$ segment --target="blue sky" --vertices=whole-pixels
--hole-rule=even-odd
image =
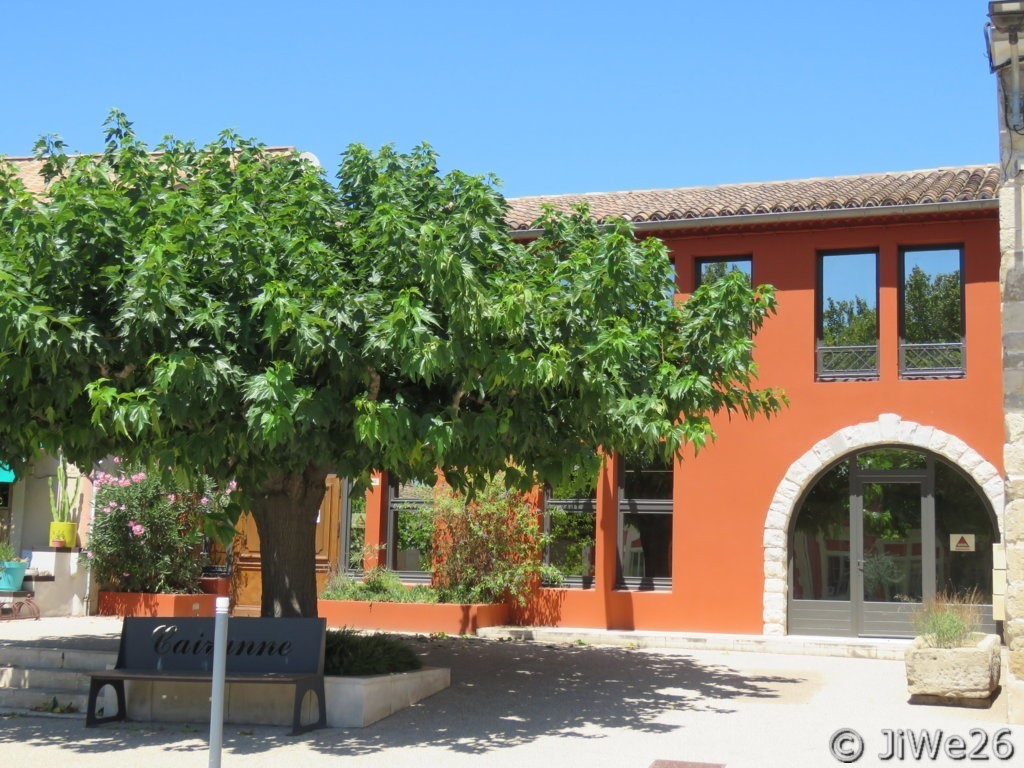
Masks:
[[[156,143],[166,132],[205,143],[227,126],[271,144],[293,145],[315,153],[333,174],[340,154],[350,142],[407,148],[425,139],[439,151],[444,167],[499,175],[507,196],[758,181],[991,162],[997,157],[995,84],[985,58],[982,33],[988,3],[978,0],[923,0],[663,2],[401,2],[341,0],[334,2],[122,2],[5,3],[0,153],[27,155],[39,133],[59,133],[78,151],[99,149],[102,120],[111,106],[125,110],[145,140]]]

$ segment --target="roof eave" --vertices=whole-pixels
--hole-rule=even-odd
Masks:
[[[684,219],[633,222],[634,231],[641,232],[660,231],[675,231],[706,228],[738,227],[753,225],[766,225],[805,222],[904,216],[935,215],[960,212],[964,213],[987,210],[997,211],[999,206],[998,198],[987,199],[849,208],[834,208],[809,211],[775,212],[736,215],[699,217]],[[515,237],[536,237],[542,233],[543,229],[519,229],[512,232]]]

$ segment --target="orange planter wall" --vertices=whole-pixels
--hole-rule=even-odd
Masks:
[[[216,594],[166,594],[109,592],[101,591],[99,595],[98,610],[99,615],[133,617],[187,617],[191,616],[210,617],[215,615]]]
[[[474,634],[479,628],[507,624],[509,620],[509,607],[505,605],[481,604],[470,605],[372,602],[331,600],[318,600],[318,615],[327,620],[328,626],[375,630],[402,631],[428,633],[443,632],[449,634]]]

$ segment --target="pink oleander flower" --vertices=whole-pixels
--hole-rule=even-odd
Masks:
[[[138,536],[142,536],[145,532],[145,527],[140,524],[137,524],[132,527],[132,531],[133,535]]]
[[[209,499],[205,496],[203,496],[200,500],[201,505],[206,506],[209,504]]]
[[[86,551],[86,555],[88,559],[93,559],[94,556],[92,552],[90,551]]]
[[[173,504],[174,503],[175,503],[177,498],[176,494],[170,493],[167,497],[169,502]]]
[[[120,464],[121,462],[121,458],[119,457],[115,457],[114,456],[113,461],[116,464]]]
[[[229,494],[236,490],[238,486],[236,481],[233,480],[228,484],[227,491]]]

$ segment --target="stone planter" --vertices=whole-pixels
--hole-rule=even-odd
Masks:
[[[115,592],[99,591],[98,615],[130,617],[183,617],[196,616],[211,617],[215,615],[216,594],[164,594]]]
[[[509,605],[503,604],[444,604],[373,602],[329,600],[318,600],[318,615],[326,619],[328,627],[348,627],[358,629],[422,633],[426,634],[443,632],[450,635],[475,634],[479,628],[508,624],[510,615]]]
[[[416,671],[386,675],[355,677],[325,676],[325,699],[328,726],[333,727],[363,727],[386,717],[450,686],[450,670],[446,668],[426,668]],[[129,719],[152,722],[208,722],[210,713],[210,685],[204,684],[158,681],[127,681],[126,686],[126,706]],[[288,686],[255,683],[237,684],[227,683],[225,693],[225,723],[242,725],[291,725],[293,699]],[[303,719],[306,723],[316,718],[311,695],[304,704]],[[105,692],[109,706],[114,709],[113,695]]]
[[[957,648],[939,648],[931,646],[926,637],[917,637],[905,654],[908,686],[912,703],[953,705],[983,707],[989,705],[999,685],[1001,662],[999,636],[977,634],[975,645]]]
[[[413,704],[450,686],[450,668],[427,668],[416,671],[384,675],[353,677],[325,676],[325,696],[327,708],[327,723],[333,727],[361,727],[369,725]]]

